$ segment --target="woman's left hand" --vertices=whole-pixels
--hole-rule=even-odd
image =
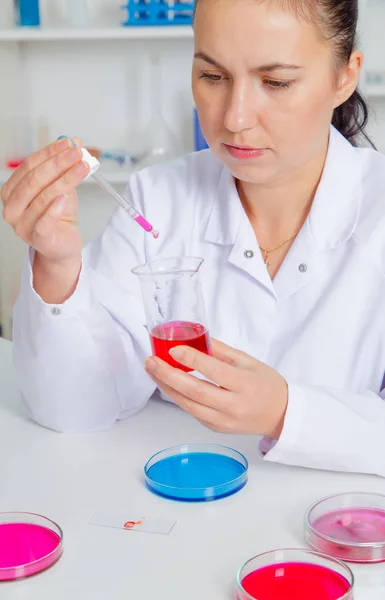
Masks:
[[[169,398],[203,424],[214,431],[224,433],[265,435],[278,440],[282,430],[288,401],[288,388],[285,379],[274,369],[246,354],[230,347],[216,340],[212,340],[213,355],[209,356],[187,346],[177,346],[170,351],[171,356],[180,363],[200,373],[210,381],[203,381],[179,369],[172,367],[157,357],[152,357],[146,360],[146,371]]]

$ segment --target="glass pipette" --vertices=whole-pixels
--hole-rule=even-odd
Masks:
[[[151,233],[156,240],[159,236],[159,232],[153,228],[153,227],[129,202],[126,198],[117,192],[101,174],[97,172],[101,163],[84,148],[81,148],[83,160],[90,166],[90,172],[85,180],[91,177],[101,188],[115,199],[118,203],[129,215],[135,221],[147,232]],[[71,138],[69,138],[73,146],[77,146]],[[59,136],[59,140],[68,137],[66,136]]]
[[[98,172],[100,165],[99,161],[94,157],[84,148],[82,148],[83,160],[90,166],[90,172],[88,176],[92,178],[98,185],[102,189],[114,198],[118,203],[129,215],[135,221],[147,232],[151,233],[156,240],[159,236],[159,232],[155,230],[151,224],[129,203],[127,199],[123,196]]]

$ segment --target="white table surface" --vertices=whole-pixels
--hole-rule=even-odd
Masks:
[[[58,522],[64,530],[64,553],[60,561],[49,570],[33,578],[11,583],[0,583],[0,600],[225,600],[232,600],[234,579],[239,566],[250,557],[265,551],[285,547],[305,547],[302,525],[303,514],[308,505],[322,496],[347,491],[369,491],[385,493],[385,480],[375,477],[314,471],[265,463],[258,456],[255,437],[222,436],[205,429],[175,406],[155,401],[133,418],[117,424],[110,431],[83,435],[63,435],[45,429],[29,421],[20,409],[17,382],[12,365],[12,344],[0,338],[0,511],[27,511],[42,514]],[[177,503],[153,495],[144,487],[142,468],[147,459],[158,450],[175,444],[200,441],[227,444],[243,452],[250,462],[248,485],[236,495],[212,503],[198,504]],[[88,522],[98,510],[133,515],[175,519],[177,524],[168,536],[92,526]],[[352,566],[357,580],[355,600],[385,600],[385,564],[368,566]]]

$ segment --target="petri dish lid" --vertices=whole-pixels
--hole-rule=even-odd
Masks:
[[[306,540],[313,549],[324,552],[334,557],[348,562],[367,563],[372,563],[385,561],[385,495],[369,493],[353,492],[335,495],[324,498],[315,503],[306,511],[304,524]]]
[[[226,497],[237,492],[246,485],[248,473],[248,461],[240,452],[225,446],[210,444],[185,444],[160,451],[151,457],[144,467],[145,481],[148,488],[156,494],[170,499],[189,502],[210,501]]]
[[[14,512],[2,512],[0,516],[0,582],[10,581],[35,575],[49,568],[61,557],[63,549],[63,533],[60,527],[48,518],[34,513]]]

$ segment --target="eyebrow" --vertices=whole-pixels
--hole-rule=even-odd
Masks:
[[[298,70],[304,68],[297,65],[290,64],[284,63],[277,62],[268,64],[255,68],[253,71],[258,72],[270,72],[278,70]],[[216,61],[204,53],[199,52],[194,55],[194,59],[199,59],[204,61],[222,70],[227,70]]]

